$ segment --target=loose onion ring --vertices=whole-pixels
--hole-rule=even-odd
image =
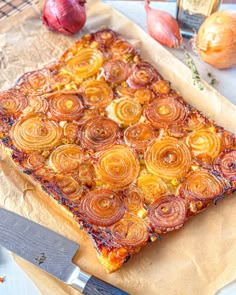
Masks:
[[[46,150],[51,149],[60,143],[62,134],[62,130],[60,126],[56,122],[48,120],[46,117],[38,115],[31,115],[21,119],[17,123],[13,125],[10,136],[15,146],[21,150],[26,151],[31,151]]]
[[[153,82],[158,80],[160,77],[157,71],[156,70],[152,65],[147,62],[140,62],[133,67],[131,76],[129,77],[127,81],[128,85],[132,88],[138,89],[139,88],[145,87]]]
[[[200,201],[205,200],[211,200],[223,194],[225,190],[226,185],[223,180],[218,177],[217,177],[210,172],[202,169],[203,170],[198,170],[194,171],[190,174],[186,180],[179,188],[179,192],[180,196],[187,199],[200,200]]]
[[[221,143],[220,139],[217,134],[213,131],[212,131],[205,129],[199,129],[201,130],[192,131],[194,132],[190,133],[186,139],[186,143],[189,147],[194,156],[202,155],[206,155],[214,159],[219,155],[221,147]]]
[[[111,88],[106,82],[94,80],[88,80],[90,81],[86,81],[81,85],[80,89],[86,104],[90,107],[101,108],[105,107],[110,104],[110,103],[113,99],[113,92]]]
[[[160,139],[154,140],[148,148],[144,156],[145,163],[149,172],[165,179],[179,178],[184,176],[188,172],[191,165],[191,155],[188,148],[184,143],[177,139],[170,137],[165,137]]]
[[[138,212],[142,207],[143,209],[143,203],[144,197],[142,192],[137,188],[130,188],[124,191],[124,199],[125,205],[128,211],[131,212]]]
[[[80,209],[81,207],[81,212],[89,223],[100,226],[105,226],[103,227],[109,226],[120,220],[123,216],[125,212],[125,207],[122,198],[111,190],[102,188],[103,189],[98,189],[94,190],[87,194],[81,202]]]
[[[101,52],[99,50],[90,48],[82,48],[75,57],[73,57],[67,61],[66,65],[66,69],[71,73],[72,73],[74,77],[80,79],[84,79],[90,77],[94,75],[98,72],[101,67],[103,63],[103,56]]]
[[[79,119],[81,116],[84,108],[82,103],[81,98],[79,95],[67,93],[58,93],[51,95],[49,98],[49,109],[51,114],[54,119],[57,119],[61,121],[65,120],[67,121],[71,121]]]
[[[65,196],[66,197],[73,201],[79,199],[81,195],[81,186],[73,177],[65,175],[56,175],[53,179],[52,181],[61,191]]]
[[[141,175],[137,180],[138,187],[144,194],[145,202],[146,204],[150,204],[151,203],[162,195],[168,192],[168,188],[165,182],[159,177],[155,175],[151,174]]]
[[[154,227],[162,231],[163,232],[165,232],[180,228],[183,225],[186,218],[187,209],[185,200],[182,199],[173,195],[167,195],[158,199],[151,204],[148,209],[148,216],[150,220]]]
[[[28,103],[28,99],[18,91],[14,89],[9,89],[11,90],[2,91],[0,94],[0,114],[4,116],[13,116],[13,117],[17,116],[27,107]]]
[[[138,123],[134,125],[127,128],[124,133],[124,137],[126,144],[134,148],[139,151],[144,151],[150,142],[155,138],[155,134],[153,128],[149,125],[151,124],[143,123]]]
[[[184,123],[187,117],[188,113],[186,106],[178,99],[171,96],[167,96],[167,97],[159,99],[155,99],[147,108],[145,111],[145,115],[148,120],[154,127],[161,128],[165,128],[166,126],[180,124]]]
[[[129,74],[129,65],[121,60],[113,59],[115,60],[110,60],[105,62],[103,66],[103,75],[108,82],[111,83],[119,84],[123,82],[128,78]]]
[[[112,226],[111,230],[112,236],[117,243],[123,246],[128,247],[135,248],[140,247],[146,243],[149,237],[149,235],[148,228],[144,220],[135,215],[131,214],[126,214],[123,219],[118,222]]]
[[[136,101],[131,99],[120,99],[113,102],[112,105],[113,114],[115,118],[114,119],[118,122],[122,124],[127,125],[134,124],[138,122],[142,114],[142,108],[140,104]]]
[[[127,147],[123,145],[116,145],[104,151],[99,153],[99,156],[97,166],[97,173],[101,180],[107,185],[113,188],[121,188],[126,186],[136,179],[138,175],[140,169],[138,160],[132,150]]]
[[[233,150],[228,150],[221,153],[217,159],[215,160],[214,167],[217,171],[219,171],[221,175],[230,181],[236,181],[236,149],[231,149]]]
[[[93,118],[92,118],[85,123],[82,127],[80,133],[80,138],[81,146],[85,149],[89,149],[97,151],[107,148],[113,144],[114,144],[116,140],[120,133],[119,131],[120,131],[119,127],[116,122],[108,118],[101,116],[97,116]]]
[[[58,147],[52,152],[49,158],[49,164],[53,169],[56,172],[62,174],[70,173],[79,169],[79,167],[82,162],[84,157],[83,153],[81,149],[78,145],[72,144],[66,144]]]

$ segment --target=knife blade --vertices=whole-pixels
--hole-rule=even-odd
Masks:
[[[13,212],[0,208],[0,244],[7,249],[33,264],[42,270],[55,277],[66,284],[78,290],[83,294],[88,295],[129,295],[129,294],[105,282],[94,276],[88,274],[84,272],[72,262],[72,260],[79,248],[79,244],[78,244],[55,232]]]

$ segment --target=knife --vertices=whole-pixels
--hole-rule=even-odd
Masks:
[[[80,246],[80,245],[32,221],[17,214],[2,208],[0,208],[0,245],[28,261],[44,271],[77,290],[86,295],[129,295],[129,294],[103,281],[96,277],[81,271],[79,267],[73,264],[72,260]]]

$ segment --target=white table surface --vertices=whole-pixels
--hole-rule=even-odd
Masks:
[[[40,293],[32,282],[20,268],[16,264],[13,260],[9,252],[0,246],[0,277],[5,277],[6,279],[4,283],[0,284],[0,295],[40,295]],[[211,72],[216,79],[218,81],[214,87],[227,98],[236,105],[236,68],[220,71],[215,69],[201,61],[198,57],[194,55],[194,59],[201,76],[207,81],[210,81],[206,73]],[[112,6],[121,12],[135,22],[146,31],[146,18],[143,6],[143,1],[122,1],[112,0],[114,1],[104,0],[104,2]],[[161,3],[153,2],[151,7],[168,11],[175,17],[176,6],[175,3]],[[236,282],[232,282],[231,284],[225,287],[215,295],[236,295]],[[184,62],[184,55],[178,50],[169,49],[171,53]],[[236,0],[235,0],[235,4],[223,5],[222,4],[221,9],[236,9]],[[188,41],[184,40],[187,45]],[[51,295],[49,294],[41,294],[44,295]]]

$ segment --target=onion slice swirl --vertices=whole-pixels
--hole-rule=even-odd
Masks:
[[[106,227],[111,225],[120,220],[123,216],[125,212],[125,208],[123,200],[120,196],[111,190],[102,188],[103,189],[97,189],[92,191],[85,196],[82,200],[80,205],[81,211],[87,222],[95,225],[100,226]]]
[[[135,54],[135,50],[133,46],[129,43],[123,40],[117,40],[111,47],[111,51],[113,55],[116,59],[119,58],[124,59],[122,58],[129,57],[133,57]]]
[[[136,156],[131,149],[123,145],[116,145],[104,151],[99,153],[98,158],[97,169],[97,173],[103,183],[113,188],[121,188],[126,186],[136,179],[138,175],[140,169],[138,160]]]
[[[61,174],[65,174],[74,172],[79,170],[80,165],[82,162],[84,158],[83,152],[79,146],[74,144],[66,144],[58,147],[52,152],[49,158],[49,164],[53,169],[56,172]]]
[[[113,99],[113,92],[111,88],[106,82],[94,80],[88,80],[90,81],[86,81],[81,85],[80,90],[84,99],[86,105],[92,108],[103,108],[109,105]]]
[[[117,243],[121,245],[126,247],[135,248],[140,247],[146,243],[149,237],[149,232],[148,227],[144,220],[135,215],[131,214],[126,214],[123,219],[113,225],[111,229],[112,236]]]
[[[145,115],[148,121],[155,127],[160,128],[164,128],[170,125],[183,124],[187,118],[188,112],[186,107],[181,101],[176,98],[169,96],[167,96],[167,97],[159,99],[155,99],[147,108],[145,111]]]
[[[114,144],[120,133],[120,131],[119,127],[116,122],[108,118],[100,116],[96,116],[98,117],[92,118],[85,123],[82,127],[80,131],[80,138],[81,146],[85,149],[99,151],[108,147]]]
[[[83,112],[84,107],[83,106],[81,98],[79,95],[67,93],[56,93],[49,97],[49,110],[53,119],[56,119],[62,121],[69,121],[78,120],[81,116]]]
[[[53,184],[55,184],[59,189],[63,195],[63,196],[68,198],[73,201],[77,200],[80,198],[82,190],[81,186],[73,177],[66,175],[56,175],[52,180]]]
[[[84,48],[80,50],[76,56],[68,60],[66,65],[66,69],[77,79],[85,79],[90,77],[94,75],[98,72],[101,67],[103,63],[103,55],[99,50],[90,48]]]
[[[215,175],[208,171],[203,169],[199,170],[197,170],[192,172],[187,178],[185,182],[180,185],[179,189],[179,193],[181,197],[192,200],[211,200],[223,194],[226,188],[226,183],[220,177],[216,177]]]
[[[148,148],[144,156],[145,163],[149,172],[160,177],[165,179],[170,180],[174,178],[180,178],[186,175],[190,168],[191,164],[191,155],[188,148],[184,143],[179,140],[172,137],[165,137],[155,140],[154,140]]]
[[[14,89],[9,89],[11,90],[7,90],[0,93],[0,114],[4,116],[11,116],[15,117],[22,113],[22,112],[28,105],[28,99],[18,91]]]
[[[219,156],[215,161],[214,166],[215,169],[220,172],[221,175],[230,181],[236,181],[236,149],[232,149],[234,150],[229,150],[222,152]]]
[[[148,211],[148,216],[153,226],[162,232],[165,233],[165,232],[180,228],[184,223],[186,218],[187,209],[186,202],[184,199],[177,197],[173,195],[166,195],[158,199],[149,206]]]
[[[11,132],[11,138],[16,147],[21,150],[26,151],[33,151],[48,150],[53,148],[59,144],[61,140],[62,134],[62,130],[60,126],[55,122],[49,120],[43,116],[37,115],[32,115],[25,117],[17,122],[17,123],[13,125]]]
[[[143,209],[143,205],[144,197],[142,191],[137,188],[133,187],[134,188],[131,188],[124,190],[124,199],[125,205],[128,211],[131,212],[138,212],[142,207]]]
[[[119,84],[123,82],[128,78],[129,74],[129,65],[123,61],[121,60],[110,60],[106,62],[105,62],[103,66],[103,75],[107,82],[108,81],[110,83],[114,83]]]
[[[111,30],[107,29],[105,29],[100,31],[99,31],[94,34],[94,37],[97,42],[101,45],[106,47],[110,47],[116,40],[117,38],[117,34]]]

